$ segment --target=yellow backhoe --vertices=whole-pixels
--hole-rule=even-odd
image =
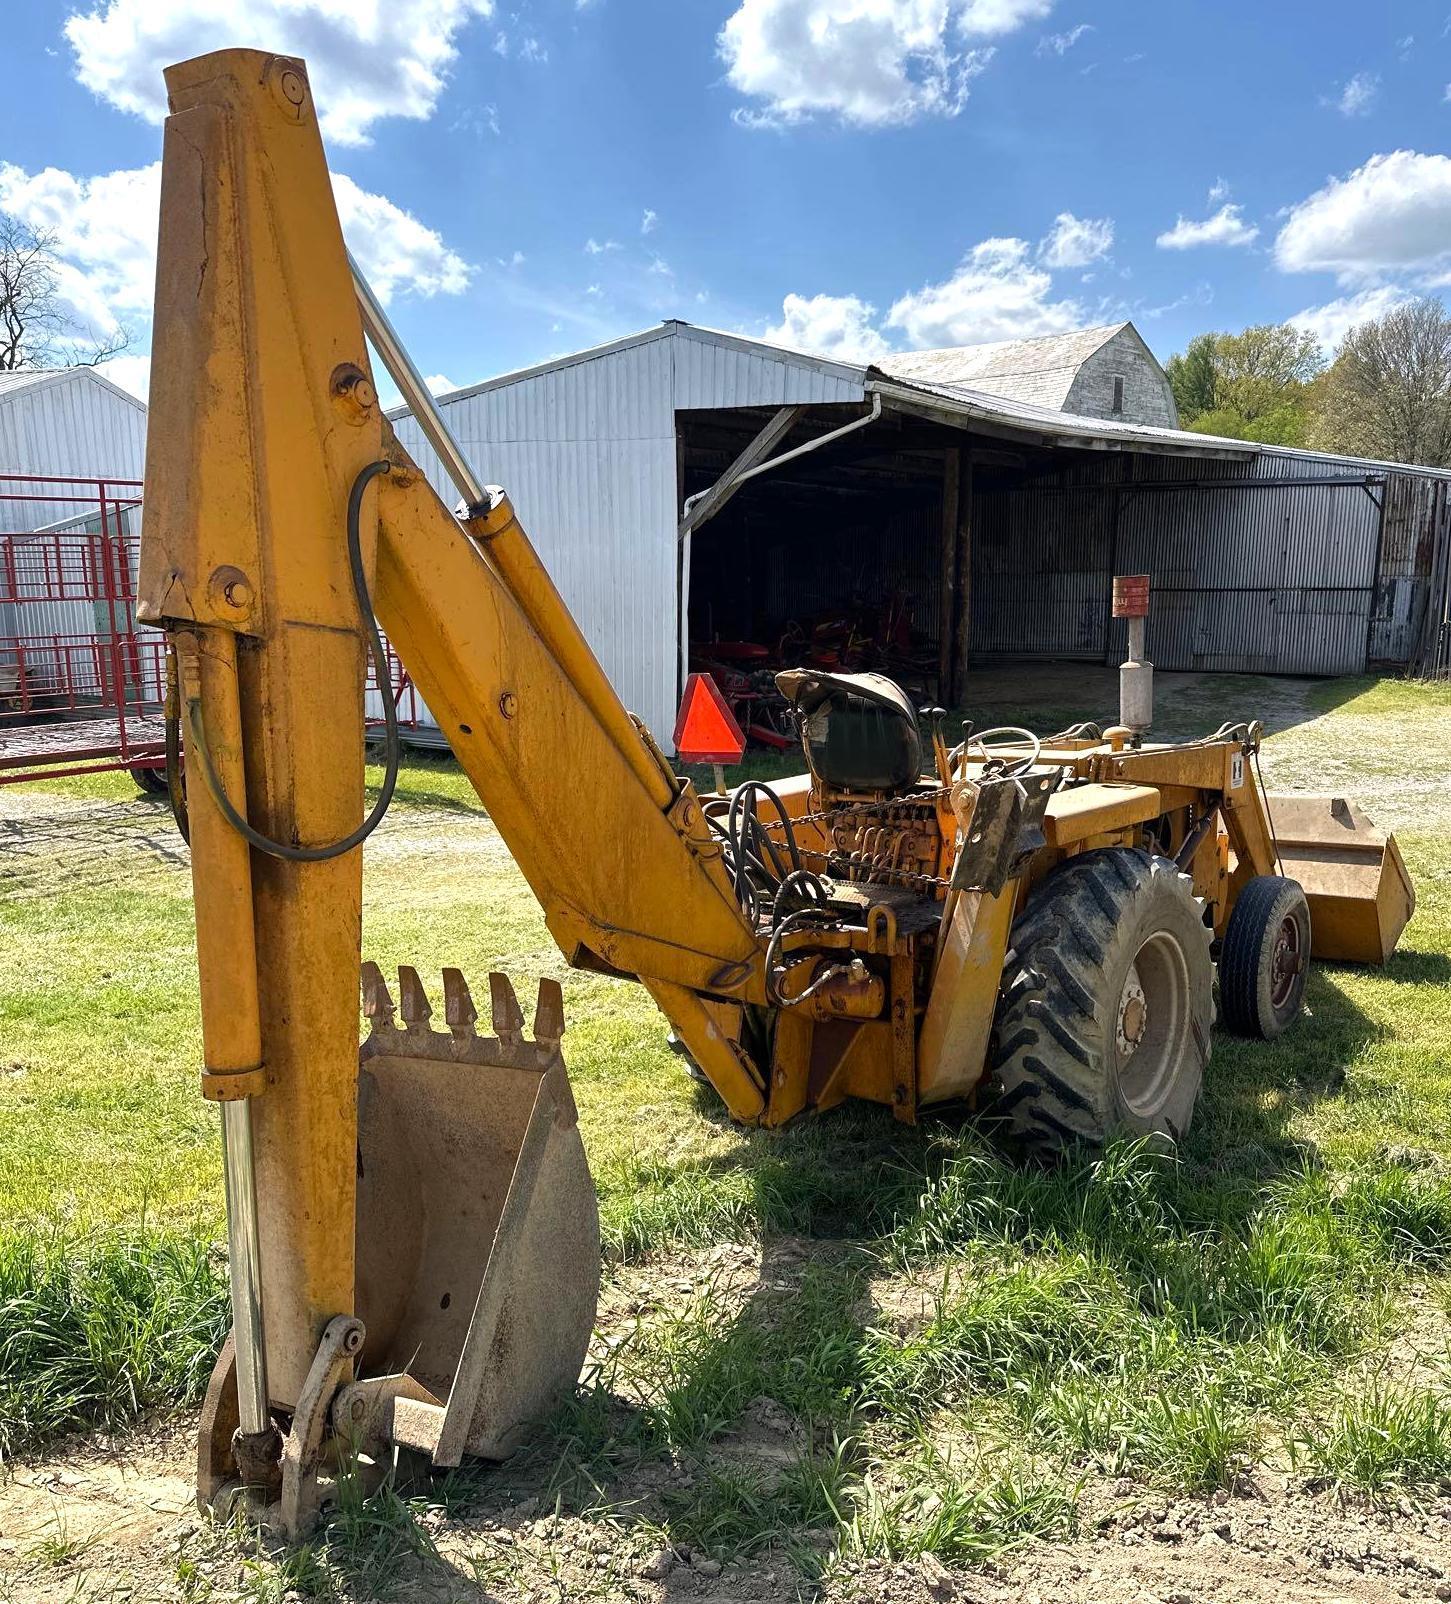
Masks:
[[[1008,729],[950,741],[885,678],[793,672],[780,679],[801,728],[806,774],[701,796],[620,703],[501,492],[479,483],[343,245],[306,69],[301,61],[237,49],[169,69],[141,584],[143,619],[168,631],[185,757],[205,1058],[201,1091],[221,1106],[235,1327],[206,1397],[198,1460],[202,1501],[244,1486],[291,1532],[305,1527],[343,1457],[412,1449],[439,1466],[505,1454],[577,1379],[593,1319],[600,1263],[594,1196],[560,1048],[565,1022],[558,986],[542,982],[529,1028],[507,979],[489,976],[490,1035],[459,972],[443,972],[441,1029],[417,974],[361,968],[369,1033],[359,1053],[362,842],[386,809],[398,766],[392,711],[383,793],[362,820],[365,669],[387,633],[526,878],[570,964],[641,983],[736,1120],[773,1127],[852,1097],[887,1105],[904,1122],[947,1103],[979,1098],[1018,1144],[1049,1151],[1123,1128],[1176,1139],[1187,1127],[1210,1050],[1216,959],[1221,1015],[1233,1029],[1273,1037],[1299,1013],[1309,956],[1380,962],[1409,918],[1414,898],[1395,844],[1344,801],[1266,797],[1257,780],[1258,725],[1237,724],[1182,746],[1082,726],[1046,740]],[[371,379],[370,341],[464,499],[451,513],[386,423]]]

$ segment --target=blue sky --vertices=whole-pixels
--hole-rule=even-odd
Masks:
[[[304,54],[321,104],[344,227],[425,373],[460,385],[676,317],[846,356],[1032,334],[1131,317],[1163,358],[1200,330],[1299,316],[1331,345],[1354,319],[1451,280],[1451,0],[1435,5],[1151,0],[422,0],[17,0],[7,17],[7,93],[0,107],[0,207],[59,235],[67,298],[93,329],[124,322],[138,339],[113,375],[144,388],[163,63],[231,43]]]

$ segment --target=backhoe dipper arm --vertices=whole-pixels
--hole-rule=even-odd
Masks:
[[[377,617],[439,721],[571,959],[642,977],[657,997],[681,999],[679,1028],[739,1118],[760,1115],[764,1078],[696,998],[761,999],[761,944],[738,906],[700,808],[620,705],[501,495],[455,520],[393,437],[379,408],[306,70],[297,59],[226,50],[169,69],[139,616],[167,629],[177,650],[183,699],[207,1096],[229,1106],[227,1156],[244,1232],[231,1236],[243,1430],[264,1427],[268,1405],[294,1409],[329,1320],[354,1313],[361,851],[306,858],[356,832],[362,809],[366,636],[345,541],[345,512],[353,495],[360,570],[368,575]],[[266,1310],[265,1365],[242,1373],[243,1335],[259,1297]],[[228,810],[292,857],[247,845]],[[261,1240],[261,1287],[246,1283]]]

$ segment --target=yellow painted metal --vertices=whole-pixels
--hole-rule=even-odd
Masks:
[[[1310,907],[1313,957],[1378,965],[1388,959],[1415,908],[1415,891],[1393,836],[1377,827],[1367,815],[1342,797],[1271,795],[1268,802],[1286,874],[1302,885]]]
[[[499,570],[486,561],[396,442],[389,449],[398,469],[380,491],[376,613],[546,913],[550,930],[571,962],[589,955],[614,971],[710,993],[761,1000],[761,943],[742,913],[699,805],[688,792],[663,804],[651,775],[655,768],[607,681],[611,718],[604,722],[568,668],[557,659]],[[586,783],[587,806],[562,791],[562,761]],[[673,1021],[689,1048],[698,1024],[692,1019]]]
[[[204,1054],[202,1096],[219,1102],[256,1095],[264,1089],[251,876],[250,848],[223,817],[205,786],[197,786],[188,806]],[[184,701],[202,698],[213,711],[210,732],[211,756],[229,796],[246,798],[235,639],[230,631],[216,629],[176,636],[181,695]]]
[[[207,729],[226,783],[241,786],[231,708],[238,708],[246,753],[245,789],[229,794],[258,829],[303,845],[329,842],[352,831],[361,816],[364,651],[340,525],[350,483],[381,450],[381,418],[375,402],[344,416],[333,394],[340,374],[367,374],[367,357],[304,65],[260,52],[225,51],[168,70],[171,113],[165,132],[140,617],[195,633]],[[234,979],[240,1018],[250,1011],[248,969],[255,975],[267,1091],[253,1105],[268,1373],[273,1401],[287,1408],[297,1400],[327,1321],[354,1308],[353,1244],[361,855],[301,865],[253,855],[249,876],[204,793],[193,761],[194,866],[210,1069],[246,1054],[239,1039],[212,1053]],[[233,681],[227,655],[235,633],[249,637]]]
[[[957,898],[938,959],[917,1048],[918,1097],[923,1106],[967,1095],[981,1079],[1014,909],[1015,887],[1011,885],[995,897],[972,891]]]
[[[1157,817],[1162,810],[1161,795],[1155,786],[1129,784],[1088,784],[1057,792],[1049,799],[1044,821],[1044,835],[1050,849],[1061,850]]]
[[[640,727],[627,712],[517,519],[511,501],[502,493],[492,507],[464,519],[464,528],[494,566],[558,666],[600,726],[632,768],[651,801],[662,810],[673,802],[677,787],[673,774],[641,738]]]
[[[761,1120],[766,1108],[763,1086],[759,1084],[748,1054],[726,1030],[709,1002],[685,987],[659,979],[642,977],[645,987],[680,1036],[695,1061],[719,1093],[733,1117],[747,1124]]]

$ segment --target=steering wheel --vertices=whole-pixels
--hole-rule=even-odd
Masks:
[[[1042,747],[1041,739],[1030,730],[1015,726],[997,726],[970,736],[962,749],[965,758],[976,748],[981,752],[984,764],[999,763],[1003,777],[1016,777],[1029,772],[1039,760]],[[1026,745],[1031,749],[1027,755],[1007,755],[1006,748]]]

